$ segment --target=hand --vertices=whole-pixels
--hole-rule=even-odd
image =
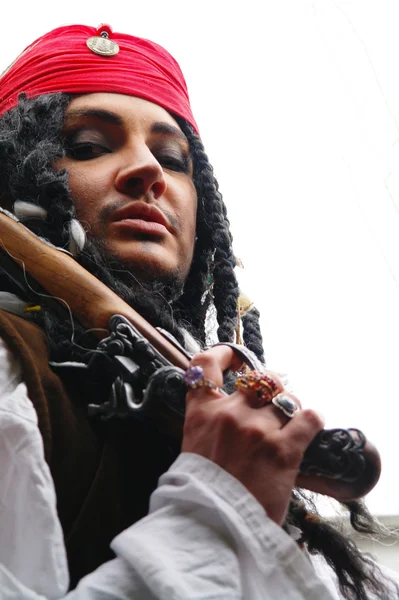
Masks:
[[[281,525],[284,521],[302,458],[307,447],[324,425],[318,413],[312,410],[300,410],[291,418],[286,417],[282,411],[270,402],[260,408],[256,391],[239,389],[229,396],[218,390],[203,386],[188,392],[182,447],[182,451],[196,453],[214,462],[238,479],[255,497],[262,505],[271,519]],[[213,382],[220,388],[223,384],[223,372],[229,368],[238,369],[239,360],[232,349],[226,346],[217,346],[194,357],[189,365],[202,367],[205,378]],[[279,392],[283,391],[300,407],[299,399],[287,392],[276,374],[267,372],[275,382]]]

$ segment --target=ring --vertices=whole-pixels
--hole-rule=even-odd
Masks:
[[[272,403],[282,411],[287,417],[292,418],[299,409],[298,405],[288,396],[283,393],[279,393],[278,395],[272,398]]]
[[[204,377],[204,372],[201,366],[190,366],[186,371],[184,375],[184,380],[187,386],[192,389],[196,389],[202,387],[206,387],[210,389],[218,390],[219,389],[214,382]]]
[[[260,371],[251,370],[238,376],[235,385],[238,389],[252,390],[256,392],[260,400],[265,404],[269,403],[279,393],[279,389],[275,381],[265,373]]]

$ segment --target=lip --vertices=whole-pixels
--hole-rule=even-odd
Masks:
[[[171,225],[160,209],[153,205],[137,201],[116,211],[112,216],[112,220],[113,224],[131,229],[137,230],[148,233],[161,234],[171,230]]]

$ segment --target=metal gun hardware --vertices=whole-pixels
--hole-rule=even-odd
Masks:
[[[103,419],[134,417],[152,421],[163,430],[168,432],[167,424],[174,420],[174,434],[178,430],[181,438],[185,409],[185,397],[187,389],[184,379],[184,371],[167,360],[126,318],[120,315],[113,315],[109,322],[110,335],[99,343],[88,368],[102,368],[105,360],[113,375],[113,381],[109,399],[102,404],[90,404],[88,408],[90,416],[99,416]],[[366,439],[362,432],[357,429],[336,429],[321,431],[314,439],[306,451],[300,467],[300,472],[306,475],[317,475],[349,483],[358,480],[362,475],[366,467],[363,452]],[[183,353],[190,358],[185,351],[172,336],[161,330]],[[245,352],[240,355],[247,362]]]

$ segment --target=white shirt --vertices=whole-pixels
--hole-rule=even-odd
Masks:
[[[111,545],[117,557],[82,579],[75,590],[68,594],[68,570],[62,530],[57,514],[54,485],[46,462],[35,410],[29,398],[19,365],[0,339],[0,600],[53,600],[63,598],[76,600],[339,600],[330,570],[319,564],[320,578],[317,574],[309,558],[283,530],[268,518],[263,508],[241,483],[215,464],[195,454],[181,454],[168,471],[160,478],[159,485],[151,498],[149,515],[117,536]]]

